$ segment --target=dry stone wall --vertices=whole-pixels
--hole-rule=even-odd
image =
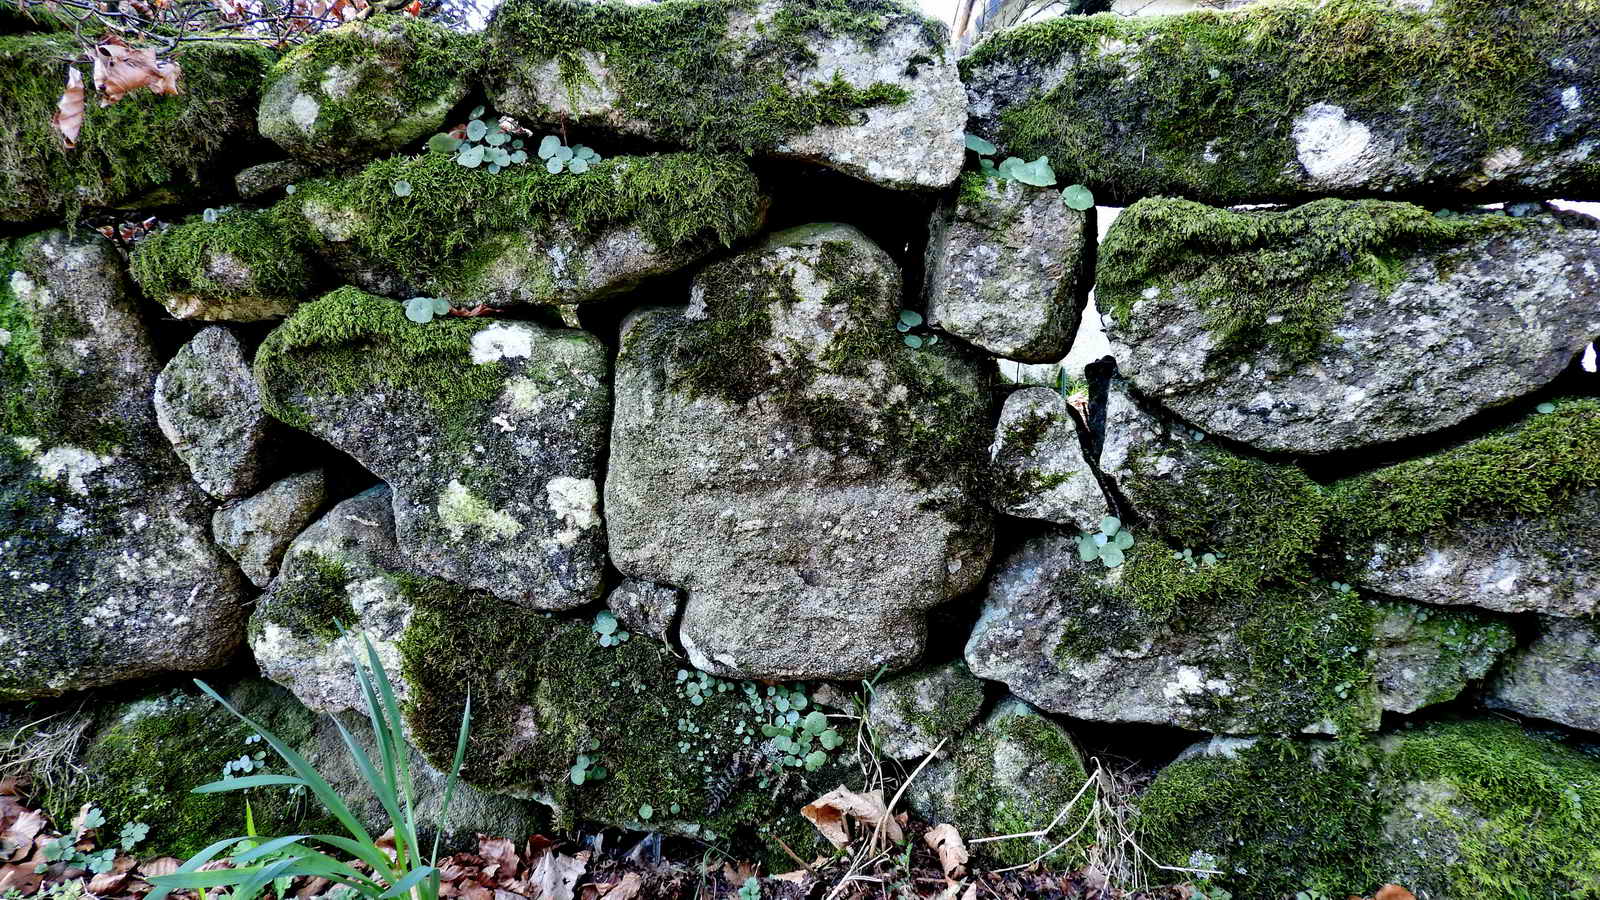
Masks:
[[[222,42],[184,51],[185,93],[90,111],[78,149],[45,144],[61,35],[5,24],[0,144],[0,712],[91,708],[84,781],[51,800],[165,817],[164,849],[193,849],[224,808],[147,806],[236,754],[236,735],[194,726],[198,696],[169,679],[205,671],[332,767],[327,719],[361,708],[339,627],[367,633],[406,707],[408,736],[434,793],[468,694],[477,712],[463,774],[473,793],[453,834],[589,823],[686,835],[774,859],[818,840],[796,808],[859,772],[867,747],[891,767],[933,758],[906,797],[915,811],[976,837],[1072,826],[974,847],[987,863],[1084,865],[1096,829],[1074,835],[1098,747],[1138,761],[1142,786],[1119,799],[1150,858],[1244,897],[1364,893],[1396,880],[1428,900],[1498,896],[1506,883],[1563,896],[1599,897],[1600,761],[1600,222],[1563,201],[1600,202],[1600,12],[1586,0],[1279,3],[1151,18],[1070,16],[996,33],[958,59],[940,25],[891,0],[508,0],[480,36],[409,18],[371,16],[279,54]],[[1012,383],[996,363],[1055,363],[1089,327],[1104,328],[1110,356],[1032,387]],[[102,238],[96,225],[154,214],[163,225],[135,242]],[[991,157],[1047,158],[1059,183],[993,170]],[[1103,204],[1083,211],[1059,190],[1077,182]],[[177,749],[183,733],[226,745]]]

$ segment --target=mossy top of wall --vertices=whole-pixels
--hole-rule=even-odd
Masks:
[[[781,0],[772,5],[753,0],[679,0],[636,6],[617,3],[572,3],[559,0],[511,0],[499,9],[490,27],[491,94],[521,91],[521,82],[542,66],[554,61],[572,108],[597,81],[587,67],[602,59],[626,117],[644,125],[651,136],[693,149],[749,152],[774,149],[783,139],[819,126],[853,124],[864,107],[903,103],[908,97],[903,87],[884,82],[858,89],[837,76],[793,88],[788,74],[814,66],[818,57],[806,44],[807,35],[842,35],[872,47],[893,24],[912,19],[923,31],[929,60],[944,54],[947,41],[943,27],[896,0]],[[770,20],[757,24],[748,40],[730,36],[767,5],[777,7]],[[552,123],[566,116],[550,109],[517,111]]]
[[[1517,154],[1502,165],[1578,152],[1584,132],[1567,122],[1572,111],[1560,98],[1569,84],[1586,102],[1598,92],[1593,60],[1600,57],[1600,8],[1588,0],[1438,0],[1427,13],[1376,0],[1336,0],[1326,3],[1293,1],[1254,4],[1242,11],[1128,18],[1111,14],[1063,18],[1007,30],[988,39],[960,62],[963,77],[999,107],[992,137],[1011,155],[1049,157],[1063,181],[1088,183],[1103,202],[1127,203],[1144,196],[1172,193],[1226,205],[1302,196],[1294,124],[1310,106],[1326,103],[1378,135],[1405,134],[1400,177],[1415,190],[1470,191],[1491,180],[1487,173],[1462,181],[1497,151]],[[1030,95],[1008,78],[1020,69],[1044,92]],[[1568,162],[1580,171],[1581,154]],[[1004,97],[1006,83],[1018,93]]]
[[[315,277],[308,255],[310,247],[302,234],[268,211],[232,209],[209,221],[197,215],[142,240],[130,258],[130,273],[147,295],[162,301],[172,294],[192,295],[206,301],[250,296],[292,302],[311,289]]]
[[[80,58],[81,46],[68,35],[0,35],[0,76],[7,86],[0,94],[0,221],[26,221],[65,210],[72,217],[81,206],[115,206],[156,188],[183,189],[204,183],[225,149],[234,156],[254,134],[258,88],[275,55],[260,45],[209,41],[182,44],[174,57],[183,69],[179,96],[158,96],[146,90],[134,91],[107,108],[88,101],[77,147],[65,150],[50,122],[66,83],[66,60]],[[89,62],[76,65],[88,76]]]

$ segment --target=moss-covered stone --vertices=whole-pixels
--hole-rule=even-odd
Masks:
[[[77,147],[65,151],[50,121],[66,83],[61,59],[79,57],[81,46],[69,35],[0,35],[0,76],[7,86],[0,101],[0,221],[25,221],[65,211],[73,217],[82,206],[117,206],[161,187],[183,192],[209,185],[220,166],[235,159],[253,134],[258,88],[275,55],[258,44],[208,41],[181,44],[174,57],[183,70],[179,96],[158,96],[145,90],[134,91],[106,108],[89,99]],[[89,62],[78,63],[88,82]]]
[[[984,704],[984,684],[972,675],[963,662],[957,661],[912,671],[873,685],[867,713],[879,752],[896,760],[919,760],[944,742],[946,748],[976,720]]]
[[[262,133],[294,156],[320,163],[345,163],[386,155],[440,129],[449,110],[465,97],[482,62],[482,36],[454,31],[435,22],[399,15],[381,15],[321,32],[284,55],[271,69],[262,92],[259,129]]]
[[[1492,0],[1440,0],[1423,11],[1370,0],[1262,4],[1231,13],[1205,11],[1165,17],[1071,16],[1009,30],[990,38],[960,62],[973,104],[971,129],[1025,159],[1047,154],[1064,182],[1087,183],[1102,201],[1123,206],[1143,196],[1170,194],[1226,205],[1332,194],[1478,194],[1501,196],[1585,196],[1597,190],[1592,160],[1600,15],[1591,3],[1539,0],[1508,5]]]
[[[132,255],[130,272],[148,297],[157,300],[176,318],[215,321],[252,321],[285,317],[313,287],[316,279],[310,258],[310,246],[300,229],[284,224],[273,211],[233,209],[209,221],[197,216],[140,241]]]

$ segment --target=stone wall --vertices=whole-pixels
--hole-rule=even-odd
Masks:
[[[509,0],[481,36],[395,16],[353,22],[281,55],[218,43],[184,57],[185,93],[91,110],[79,148],[62,152],[48,133],[62,34],[3,34],[0,139],[0,701],[7,717],[72,705],[90,710],[85,779],[49,801],[163,818],[162,848],[185,853],[232,813],[171,798],[236,755],[242,735],[192,723],[200,696],[172,678],[207,672],[326,766],[338,766],[326,719],[361,708],[339,626],[365,631],[396,682],[422,768],[447,766],[466,697],[476,709],[458,834],[587,822],[689,835],[770,857],[817,840],[797,806],[858,775],[865,746],[891,766],[935,758],[906,796],[916,812],[978,837],[1046,826],[1108,753],[1134,760],[1148,782],[1122,799],[1150,857],[1253,898],[1311,888],[1342,896],[1396,880],[1428,899],[1500,896],[1506,884],[1600,897],[1600,526],[1600,221],[1555,201],[1600,201],[1600,12],[1585,0],[1281,3],[1147,19],[1067,16],[994,34],[957,61],[941,26],[887,0],[676,0],[652,5]],[[964,132],[1028,160],[1049,156],[1055,188],[983,173]],[[1111,356],[1029,387],[1001,374],[1064,358],[1088,327],[1103,329]],[[988,862],[1028,863],[1064,835],[983,845]],[[95,226],[154,214],[167,225],[136,241],[107,240]],[[1059,190],[1081,183],[1104,205],[1074,210]],[[1049,859],[1083,865],[1093,828]]]

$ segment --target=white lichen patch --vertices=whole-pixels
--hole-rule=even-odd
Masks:
[[[505,394],[512,408],[518,412],[529,413],[537,413],[543,410],[545,405],[545,391],[536,380],[519,375],[508,382],[505,390]]]
[[[41,479],[51,481],[65,477],[69,489],[78,495],[86,495],[88,491],[84,478],[114,462],[113,457],[99,455],[87,450],[69,446],[53,447],[34,460]]]
[[[11,342],[13,337],[12,332],[3,328],[0,328],[0,348],[6,348]]]
[[[1575,111],[1582,107],[1582,101],[1579,87],[1575,85],[1571,85],[1564,89],[1561,94],[1560,99],[1562,106],[1569,111]]]
[[[1298,161],[1315,182],[1337,182],[1361,175],[1365,160],[1373,141],[1371,129],[1359,121],[1349,118],[1341,106],[1320,102],[1309,106],[1294,123],[1292,133]]]
[[[458,480],[452,480],[447,486],[435,507],[441,522],[453,539],[461,539],[471,530],[478,531],[483,539],[502,540],[517,536],[523,529],[523,525],[505,511],[495,509],[480,497],[474,494]]]
[[[296,95],[290,106],[289,115],[292,122],[298,127],[308,134],[313,130],[320,112],[320,105],[313,96],[303,92]]]
[[[559,476],[550,480],[546,486],[548,504],[554,515],[562,521],[566,527],[555,535],[556,541],[563,546],[573,544],[582,532],[599,525],[599,491],[594,479]]]
[[[485,364],[508,358],[526,358],[532,355],[535,335],[532,330],[518,325],[498,324],[479,330],[472,338],[470,350],[472,361],[477,364]]]
[[[1175,680],[1166,683],[1163,687],[1163,696],[1169,700],[1177,700],[1185,697],[1209,692],[1219,696],[1231,696],[1232,688],[1226,681],[1219,679],[1207,679],[1201,670],[1192,666],[1181,666],[1177,670]]]

